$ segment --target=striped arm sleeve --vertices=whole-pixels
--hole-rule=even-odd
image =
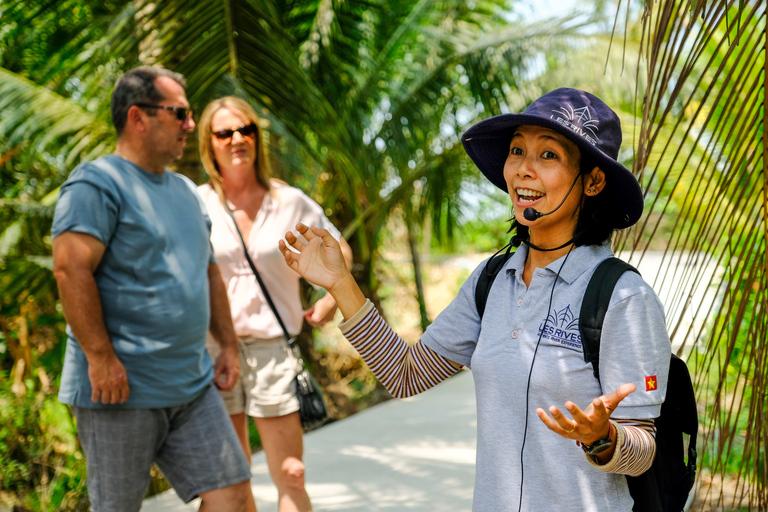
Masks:
[[[620,419],[612,421],[617,433],[616,447],[612,458],[606,464],[600,464],[596,458],[585,454],[591,465],[605,472],[623,474],[631,476],[637,476],[648,470],[652,465],[656,451],[655,435],[656,431],[654,420],[642,420]]]
[[[355,348],[375,375],[390,393],[398,399],[418,394],[434,386],[457,372],[461,366],[439,355],[421,343],[410,346],[392,330],[378,313],[371,302],[367,300],[365,305],[353,316],[339,325],[342,333]]]

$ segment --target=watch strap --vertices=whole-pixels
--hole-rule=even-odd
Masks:
[[[611,437],[605,437],[587,446],[583,446],[584,451],[590,456],[594,456],[605,451],[609,449],[612,443]]]
[[[608,434],[604,437],[590,444],[579,443],[584,451],[590,456],[594,456],[610,448],[613,442],[611,435],[612,431],[616,428],[612,421],[609,420],[609,429]],[[618,439],[618,432],[617,434],[617,441]]]

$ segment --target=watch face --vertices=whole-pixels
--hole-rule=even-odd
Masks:
[[[610,448],[612,442],[609,436],[608,438],[601,439],[597,441],[588,447],[585,448],[586,453],[590,455],[596,455]]]

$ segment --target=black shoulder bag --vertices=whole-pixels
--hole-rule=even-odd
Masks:
[[[299,411],[301,423],[305,432],[322,426],[328,419],[324,397],[318,384],[305,367],[301,354],[294,337],[289,334],[253,261],[250,256],[244,239],[238,227],[233,214],[228,205],[224,204],[231,218],[243,246],[245,256],[270,308],[278,321],[290,349],[298,361],[300,370],[294,380],[300,407]]]

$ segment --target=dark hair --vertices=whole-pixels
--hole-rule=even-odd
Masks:
[[[596,245],[601,245],[612,238],[614,230],[612,219],[615,214],[611,202],[610,192],[606,186],[601,193],[594,196],[587,196],[579,210],[573,239],[575,246]],[[510,232],[515,232],[511,243],[516,246],[522,242],[529,239],[529,230],[527,226],[521,224],[513,217]],[[582,178],[590,173],[596,166],[592,160],[581,155],[579,166],[579,172]]]
[[[156,79],[162,76],[172,79],[183,87],[187,85],[183,75],[160,67],[150,66],[141,66],[128,71],[117,80],[111,96],[111,111],[112,121],[119,137],[122,133],[127,121],[127,113],[130,107],[138,103],[148,103],[155,104],[166,99],[155,86]],[[156,115],[155,111],[151,109],[147,111],[148,115]]]

